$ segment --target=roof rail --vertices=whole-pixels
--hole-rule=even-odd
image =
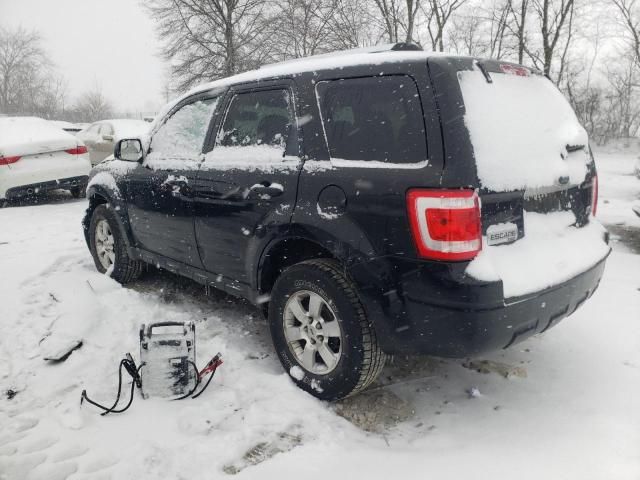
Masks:
[[[395,51],[423,51],[423,48],[419,44],[404,42],[399,43],[394,43],[365,47],[343,50],[335,51],[327,53],[304,57],[294,58],[274,63],[264,65],[258,68],[270,67],[274,65],[280,65],[313,59],[355,54],[362,53],[377,53]]]

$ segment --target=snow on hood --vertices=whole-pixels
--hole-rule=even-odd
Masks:
[[[75,148],[81,142],[73,135],[64,131],[47,121],[36,117],[8,117],[0,119],[0,156],[14,156],[29,155]]]
[[[569,104],[553,83],[543,76],[535,74],[526,77],[499,73],[491,73],[492,83],[488,83],[480,70],[458,72],[458,76],[466,110],[465,123],[470,133],[480,182],[483,187],[496,191],[506,191],[555,185],[560,177],[569,177],[570,184],[578,184],[584,181],[590,159],[588,151],[588,136]]]

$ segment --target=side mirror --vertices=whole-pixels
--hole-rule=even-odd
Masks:
[[[114,157],[119,160],[135,162],[139,162],[143,159],[144,155],[141,139],[124,139],[117,142],[114,149]]]
[[[105,134],[106,135],[102,135],[102,139],[105,141],[109,142],[113,142],[114,141],[114,137],[113,135]]]

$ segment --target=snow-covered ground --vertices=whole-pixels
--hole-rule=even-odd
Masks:
[[[507,350],[474,361],[396,358],[369,392],[338,404],[323,403],[298,390],[282,370],[270,344],[267,326],[253,307],[218,292],[207,297],[200,286],[166,273],[150,271],[143,279],[125,288],[96,272],[79,224],[86,202],[62,194],[49,196],[46,203],[0,209],[0,479],[150,479],[281,478],[454,479],[640,479],[640,254],[640,220],[630,210],[631,203],[640,196],[640,181],[631,175],[634,155],[599,153],[600,199],[599,218],[614,229],[613,251],[599,290],[583,308],[552,330]],[[197,327],[199,365],[220,350],[225,361],[208,390],[196,400],[170,401],[137,398],[126,414],[101,417],[91,405],[79,405],[81,390],[86,389],[91,397],[109,404],[115,394],[118,361],[128,350],[137,357],[138,325],[161,320],[195,320]],[[85,343],[64,362],[49,365],[42,357],[66,339],[79,335]]]

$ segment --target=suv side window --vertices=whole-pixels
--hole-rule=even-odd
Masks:
[[[203,145],[210,121],[219,97],[194,101],[183,106],[172,114],[154,133],[151,141],[149,158],[193,159],[199,156],[202,152]]]
[[[259,147],[267,154],[276,154],[281,158],[287,153],[297,154],[293,152],[290,143],[294,143],[291,133],[294,121],[290,92],[286,89],[275,89],[235,94],[231,100],[220,132],[217,137],[215,152],[221,153],[228,149],[224,147]]]
[[[348,79],[320,82],[317,87],[317,93],[320,100],[321,113],[331,159],[389,162],[387,163],[417,163],[427,161],[427,147],[422,107],[416,84],[410,77],[398,75]]]

